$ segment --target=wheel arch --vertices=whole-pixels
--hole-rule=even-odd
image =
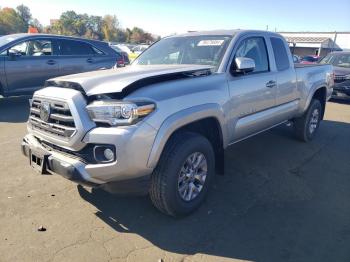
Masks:
[[[215,152],[217,164],[217,170],[219,173],[223,173],[223,152],[228,143],[228,134],[223,112],[218,104],[206,104],[205,105],[197,106],[180,111],[168,117],[163,123],[158,131],[155,141],[152,148],[148,162],[148,167],[155,168],[162,153],[167,143],[172,136],[181,131],[188,131],[201,134],[206,137],[213,146]]]
[[[303,114],[308,108],[312,100],[312,99],[316,98],[317,99],[321,102],[322,108],[323,106],[322,119],[323,119],[324,114],[325,110],[325,106],[327,101],[327,87],[324,85],[318,85],[320,86],[315,86],[312,88],[311,88],[306,100],[304,100],[305,102],[304,106],[302,106],[302,111],[301,109],[300,114]]]
[[[323,119],[325,111],[325,109],[327,98],[327,88],[324,86],[321,87],[315,90],[314,95],[313,93],[312,99],[318,99],[320,102],[322,106],[322,112],[321,119]]]

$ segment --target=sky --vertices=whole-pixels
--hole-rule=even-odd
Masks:
[[[276,0],[248,0],[244,1],[226,0],[142,0],[52,0],[48,1],[32,0],[0,0],[0,7],[15,7],[23,3],[30,8],[32,15],[45,25],[49,25],[50,19],[57,19],[63,11],[72,10],[77,12],[103,16],[107,14],[116,15],[123,28],[140,27],[151,33],[163,36],[190,31],[221,29],[255,29],[276,31],[350,31],[350,0],[334,0],[330,1],[320,0],[294,0],[290,1]]]

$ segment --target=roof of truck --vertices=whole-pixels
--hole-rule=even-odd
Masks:
[[[222,35],[233,36],[239,33],[266,33],[276,35],[280,35],[274,32],[259,30],[253,30],[237,29],[233,29],[231,30],[219,30],[201,31],[190,31],[186,33],[177,35],[172,35],[173,37],[180,36],[191,36],[210,35]]]

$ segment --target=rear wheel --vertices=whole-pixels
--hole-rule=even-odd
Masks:
[[[173,216],[180,216],[190,213],[200,206],[206,195],[212,178],[215,172],[215,160],[213,148],[208,140],[204,137],[198,134],[188,132],[184,132],[175,135],[167,144],[164,150],[157,166],[152,175],[150,191],[150,197],[154,205],[161,211],[166,214]]]
[[[312,140],[316,134],[320,124],[320,122],[322,119],[322,115],[323,109],[321,103],[318,99],[313,99],[310,104],[308,109],[304,114],[304,115],[299,118],[295,119],[295,129],[297,138],[303,141],[307,142]]]

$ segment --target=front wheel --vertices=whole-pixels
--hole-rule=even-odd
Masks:
[[[295,129],[297,138],[305,142],[311,141],[314,137],[319,127],[322,116],[323,109],[320,101],[316,99],[313,99],[304,115],[299,118],[295,119]]]
[[[158,164],[152,175],[150,191],[150,197],[155,207],[164,213],[173,216],[179,216],[188,214],[198,208],[203,201],[208,191],[211,180],[215,173],[215,162],[214,151],[210,142],[204,137],[198,134],[189,132],[182,132],[174,135],[167,144],[162,154]]]

